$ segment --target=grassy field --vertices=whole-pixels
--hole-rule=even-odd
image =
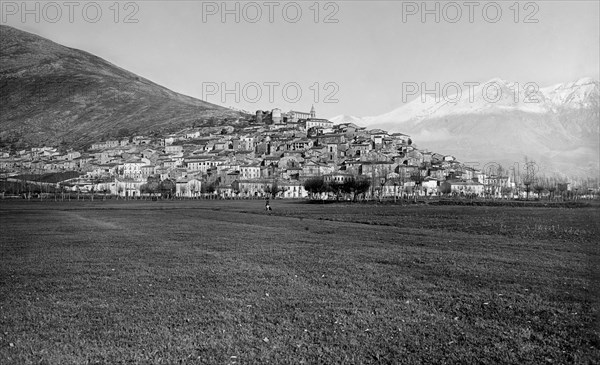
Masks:
[[[290,201],[272,201],[273,215],[264,215],[264,201],[172,201],[0,202],[0,364],[169,363],[243,364],[424,363],[531,363],[580,364],[597,363],[600,358],[599,305],[599,256],[600,214],[597,208],[533,208],[458,206],[405,206],[374,204],[312,204]]]

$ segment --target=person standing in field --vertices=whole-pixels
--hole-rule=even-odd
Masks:
[[[269,199],[266,200],[265,208],[267,213],[270,214],[272,210],[271,208]]]

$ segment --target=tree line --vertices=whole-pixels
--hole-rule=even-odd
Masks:
[[[311,194],[311,199],[320,198],[323,193],[332,193],[338,201],[342,195],[347,195],[351,196],[352,201],[356,201],[360,196],[364,199],[365,195],[369,190],[371,186],[371,181],[366,178],[357,178],[353,177],[347,178],[342,182],[336,181],[332,181],[326,182],[323,177],[315,177],[304,181],[304,189]]]

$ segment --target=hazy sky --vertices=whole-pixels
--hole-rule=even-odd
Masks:
[[[534,82],[542,87],[585,77],[598,78],[600,64],[599,1],[570,1],[426,2],[426,10],[420,1],[300,1],[292,2],[262,1],[252,2],[168,1],[26,2],[1,0],[1,23],[40,35],[67,46],[85,50],[175,91],[226,106],[232,106],[250,111],[279,107],[283,110],[309,110],[313,103],[319,117],[332,117],[339,114],[364,116],[384,114],[402,105],[402,84],[409,82],[424,83],[427,87],[450,82],[484,82],[495,77],[521,83]]]

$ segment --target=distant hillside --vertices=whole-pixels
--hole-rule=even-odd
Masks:
[[[353,123],[360,126],[363,122],[362,118],[352,116],[348,115],[339,115],[329,119],[333,124]]]
[[[355,124],[410,134],[419,147],[446,154],[454,154],[460,161],[484,163],[496,162],[508,167],[522,164],[525,156],[537,162],[545,173],[583,177],[598,177],[600,154],[599,82],[585,77],[575,82],[560,84],[540,89],[525,100],[526,92],[516,84],[498,79],[489,80],[501,88],[503,97],[495,103],[482,97],[482,86],[475,88],[474,99],[470,100],[465,92],[457,103],[429,97],[424,101],[419,98],[383,115],[363,118],[345,117],[356,120]],[[514,95],[522,96],[516,101]]]
[[[98,140],[116,136],[127,131],[134,133],[144,133],[174,131],[191,125],[232,124],[242,115],[232,110],[179,94],[116,66],[98,57],[83,51],[65,47],[41,37],[6,26],[0,25],[0,142],[4,144],[20,141],[24,144],[35,145],[65,145],[79,148]]]

